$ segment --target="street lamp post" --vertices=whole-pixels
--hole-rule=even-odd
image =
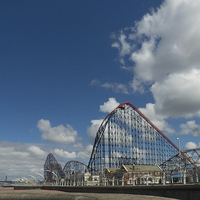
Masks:
[[[180,150],[180,138],[177,138],[178,142],[179,152],[179,169],[180,179],[179,180],[181,184],[181,163]]]

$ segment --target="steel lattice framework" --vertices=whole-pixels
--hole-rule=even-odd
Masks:
[[[160,167],[167,171],[171,171],[172,174],[174,174],[181,170],[179,169],[186,170],[184,169],[188,170],[186,171],[194,169],[199,171],[200,169],[200,148],[197,148],[193,149],[189,149],[184,151],[180,151],[180,156],[179,153],[176,154],[161,164]]]
[[[192,162],[199,168],[200,166],[200,148],[197,148],[193,149],[189,149],[182,152],[184,153],[188,156],[186,157],[189,157]]]
[[[163,133],[144,115],[132,104],[129,102],[125,102],[108,114],[101,124],[97,132],[93,148],[88,165],[88,166],[78,161],[71,161],[67,162],[63,169],[63,170],[56,160],[52,153],[49,154],[44,165],[44,175],[46,180],[53,180],[53,173],[60,178],[64,178],[70,182],[78,182],[74,179],[83,180],[82,176],[87,169],[94,173],[103,173],[103,171],[106,167],[113,168],[119,168],[123,165],[153,165],[155,164],[160,166],[163,170],[167,171],[171,174],[178,172],[180,172],[180,168],[185,169],[189,165],[188,169],[192,169],[199,170],[200,162],[200,149],[192,149],[183,152]]]
[[[135,164],[148,165],[161,164],[172,156],[177,154],[179,150],[177,146],[163,133],[145,116],[132,104],[129,102],[125,102],[108,114],[102,123],[97,132],[91,156],[89,161],[88,166],[96,171],[101,171],[104,167],[114,168],[121,167],[123,164],[128,165],[135,163]]]
[[[68,162],[67,162],[63,169],[64,174],[65,172],[66,179],[70,179],[71,175],[73,175],[84,174],[86,170],[88,167],[88,166],[81,162],[77,161],[70,161]]]
[[[61,167],[51,152],[50,154],[48,154],[47,158],[44,165],[44,175],[45,179],[47,182],[53,179],[54,174],[60,178],[64,178],[65,176],[65,175]]]
[[[68,161],[65,165],[63,169],[63,171],[61,167],[51,152],[47,157],[44,166],[44,175],[46,182],[52,181],[52,180],[57,177],[53,176],[56,175],[60,180],[60,178],[64,178],[69,181],[72,181],[72,177],[75,182],[83,178],[82,176],[88,168],[88,166],[87,165],[81,162],[77,161]]]

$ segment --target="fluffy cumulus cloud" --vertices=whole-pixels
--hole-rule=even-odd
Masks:
[[[92,150],[93,146],[91,145],[89,145],[85,147],[82,149],[83,150],[78,152],[72,151],[73,152],[65,151],[62,149],[56,149],[54,150],[54,154],[60,158],[76,159],[86,159],[90,158],[90,157]]]
[[[99,111],[105,113],[109,113],[114,110],[117,106],[119,106],[120,103],[116,101],[116,100],[113,96],[111,99],[110,97],[106,103],[105,101],[103,105],[100,105],[100,107]],[[93,119],[95,120],[91,120],[91,126],[88,126],[87,129],[87,133],[90,138],[92,138],[92,141],[90,142],[94,142],[93,141],[96,136],[96,134],[99,128],[103,121],[103,119],[95,119],[97,120]]]
[[[100,105],[100,107],[99,111],[104,112],[108,112],[109,113],[115,109],[116,107],[120,105],[120,103],[115,100],[117,99],[113,98],[109,98],[109,100],[102,105]]]
[[[200,107],[200,101],[199,103],[200,95],[200,70],[194,69],[193,69],[186,73],[178,73],[170,74],[166,79],[161,82],[156,82],[151,88],[151,90],[154,96],[154,98],[156,102],[156,108],[160,113],[164,113],[168,115],[168,116],[179,117],[188,117],[197,116],[199,115]]]
[[[93,125],[87,127],[87,132],[88,136],[93,137],[91,138],[95,138],[97,132],[100,126],[103,121],[103,119],[98,119],[100,120],[91,120],[91,124]]]
[[[152,10],[151,13],[145,15],[140,21],[136,22],[134,27],[125,28],[125,29],[114,35],[115,40],[112,46],[119,50],[119,59],[124,69],[130,69],[126,67],[127,61],[129,66],[131,61],[133,66],[134,75],[133,79],[129,82],[133,92],[138,92],[143,93],[149,89],[151,91],[155,101],[154,109],[157,115],[169,117],[188,117],[199,116],[200,106],[200,101],[197,100],[200,98],[199,83],[200,85],[200,58],[198,54],[200,46],[200,39],[199,41],[200,29],[199,23],[200,15],[200,2],[196,0],[165,0],[161,6],[155,10]]]
[[[30,145],[32,146],[29,146],[27,150],[34,154],[35,155],[39,157],[44,158],[47,156],[47,155],[48,154],[39,147],[34,145]]]
[[[196,144],[193,142],[187,142],[184,148],[187,150],[192,149],[196,149],[197,148],[197,144]]]
[[[38,121],[37,127],[39,128],[40,132],[45,132],[49,130],[50,128],[51,130],[51,125],[49,120],[46,120],[42,119]]]
[[[39,119],[37,126],[40,131],[42,133],[41,137],[46,140],[51,142],[62,143],[68,144],[71,143],[75,143],[77,135],[77,131],[75,130],[69,125],[68,123],[66,127],[62,125],[62,124],[56,127],[52,127],[49,120],[47,120],[41,119],[40,121]]]
[[[175,132],[165,120],[166,119],[166,115],[158,115],[155,111],[155,104],[148,103],[146,106],[146,108],[139,108],[139,109],[144,115],[148,117],[149,120],[161,130],[162,130],[170,134],[174,134]]]
[[[55,155],[56,155],[61,158],[65,158],[74,159],[76,158],[76,152],[73,151],[73,152],[64,151],[63,149],[55,149],[54,151]]]
[[[187,121],[187,123],[185,124],[181,124],[180,127],[182,129],[180,133],[181,134],[187,134],[185,135],[191,134],[196,137],[199,136],[200,136],[200,125],[196,124],[195,120],[191,120],[193,121]]]

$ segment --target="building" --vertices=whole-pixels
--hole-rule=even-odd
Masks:
[[[122,165],[121,168],[105,168],[105,176],[107,180],[107,184],[110,185],[126,185],[145,184],[157,184],[161,183],[162,177],[162,169],[157,165],[138,165],[132,164],[134,165]]]

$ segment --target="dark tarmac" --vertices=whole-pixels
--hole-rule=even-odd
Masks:
[[[52,200],[118,200],[116,199],[125,200],[175,200],[174,198],[170,198],[154,196],[140,195],[130,194],[126,194],[96,193],[72,193],[53,190],[32,189],[28,190],[16,190],[15,191],[13,187],[1,187],[0,192],[0,200],[47,200],[45,199]]]

